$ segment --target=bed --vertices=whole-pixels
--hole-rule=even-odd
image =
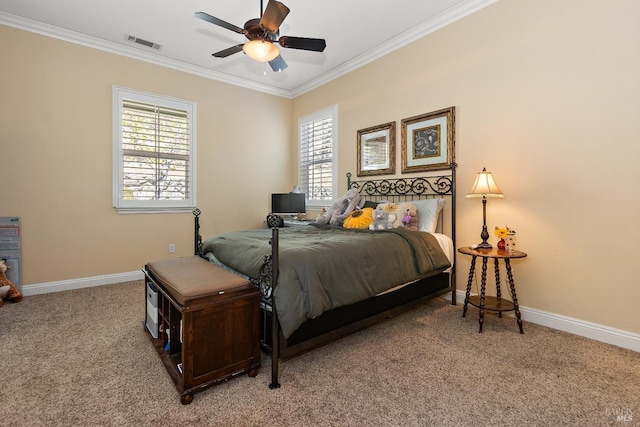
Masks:
[[[279,365],[281,361],[372,325],[377,322],[421,304],[426,300],[451,292],[452,305],[456,303],[455,280],[455,163],[439,175],[406,178],[353,180],[351,174],[347,174],[348,189],[356,188],[370,205],[408,203],[415,204],[420,214],[420,231],[407,231],[401,228],[377,231],[311,223],[282,228],[277,225],[267,229],[225,233],[210,237],[203,242],[199,232],[199,210],[195,210],[195,252],[209,260],[249,279],[261,291],[261,345],[271,356],[271,388],[278,388]]]

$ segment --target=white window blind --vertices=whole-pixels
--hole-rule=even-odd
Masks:
[[[322,205],[335,198],[337,182],[336,170],[337,158],[337,105],[316,113],[299,119],[299,189],[307,195],[307,203],[311,205]]]
[[[195,166],[194,155],[195,145],[193,135],[194,103],[145,94],[115,87],[117,102],[117,112],[114,116],[114,157],[117,161],[114,170],[114,206],[120,211],[148,212],[152,211],[189,210],[195,206],[195,191],[193,179]]]

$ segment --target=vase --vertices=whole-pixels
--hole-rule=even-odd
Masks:
[[[516,233],[509,233],[507,236],[505,243],[505,248],[508,252],[512,252],[515,250],[516,246]]]
[[[503,250],[507,249],[506,248],[506,243],[504,239],[500,239],[497,244],[498,249]]]

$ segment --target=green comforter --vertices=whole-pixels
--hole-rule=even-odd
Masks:
[[[310,224],[279,229],[279,277],[274,293],[278,316],[283,333],[286,338],[307,319],[316,317],[333,308],[354,303],[366,299],[400,284],[441,273],[449,267],[450,263],[434,237],[430,234],[399,229],[380,231],[356,230],[326,225]],[[204,241],[204,253],[211,253],[221,262],[234,270],[257,279],[265,256],[271,254],[270,229],[222,233]]]

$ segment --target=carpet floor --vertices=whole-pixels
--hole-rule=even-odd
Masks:
[[[263,354],[261,372],[254,378],[243,375],[194,395],[191,405],[181,406],[178,394],[142,326],[145,309],[143,281],[132,282],[26,297],[19,303],[0,306],[0,358],[5,364],[0,378],[1,426],[126,426],[155,425],[256,426],[560,426],[640,425],[640,353],[524,322],[524,335],[519,334],[514,318],[486,314],[483,334],[478,334],[477,309],[470,307],[466,318],[461,318],[462,306],[452,306],[444,299],[432,300],[414,310],[280,364],[280,390],[270,390],[270,359]]]

